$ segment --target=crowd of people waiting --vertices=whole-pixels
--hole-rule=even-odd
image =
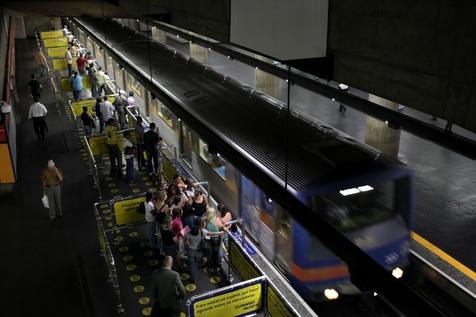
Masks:
[[[220,270],[223,254],[221,242],[225,240],[230,229],[235,228],[229,223],[232,219],[232,215],[229,209],[223,204],[219,204],[217,210],[209,205],[208,198],[201,190],[197,188],[192,180],[188,179],[184,181],[181,176],[175,175],[172,181],[168,186],[164,182],[157,194],[147,193],[143,204],[139,207],[139,211],[145,213],[145,220],[148,226],[150,247],[163,256],[167,255],[173,258],[177,269],[181,270],[186,267],[190,273],[192,282],[196,284],[198,271],[200,266],[207,266],[209,273],[214,274]]]

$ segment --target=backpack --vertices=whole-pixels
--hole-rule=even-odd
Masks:
[[[137,210],[138,213],[145,214],[145,201],[144,201],[140,203]]]

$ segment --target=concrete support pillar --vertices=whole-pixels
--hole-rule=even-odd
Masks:
[[[401,132],[400,128],[396,129],[388,126],[385,122],[375,119],[369,116],[367,120],[365,138],[365,143],[377,149],[391,157],[398,158],[400,137]],[[383,98],[370,94],[369,95],[368,100],[372,102],[391,109],[396,110],[398,109],[398,103],[393,102]]]
[[[197,61],[203,64],[207,64],[208,60],[208,49],[202,46],[192,43],[190,43],[190,56],[196,60]]]
[[[279,81],[278,77],[258,69],[255,70],[256,87],[257,90],[277,99],[279,95]],[[271,60],[262,57],[255,54],[255,57],[265,61],[271,62]]]
[[[152,37],[154,40],[159,42],[165,45],[167,44],[167,33],[155,27],[153,27],[152,30]]]
[[[26,32],[26,30],[23,16],[16,16],[14,17],[15,33],[15,38],[18,39],[24,39],[27,37]]]

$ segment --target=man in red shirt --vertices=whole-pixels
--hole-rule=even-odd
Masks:
[[[76,62],[78,69],[79,73],[83,75],[84,74],[86,74],[86,67],[87,61],[83,54],[81,53],[77,59]]]

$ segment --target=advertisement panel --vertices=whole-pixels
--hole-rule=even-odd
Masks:
[[[123,225],[138,222],[144,221],[144,214],[138,212],[138,208],[140,203],[144,201],[144,197],[140,196],[135,198],[127,199],[114,202],[113,207],[116,223],[118,225]]]
[[[64,57],[67,50],[67,46],[63,46],[65,47],[55,47],[47,48],[47,52],[48,56],[52,58],[57,57]]]
[[[57,47],[61,47],[68,46],[68,39],[65,37],[60,37],[58,38],[54,38],[44,39],[43,41],[44,45],[46,48]]]
[[[49,31],[41,32],[40,34],[42,39],[58,38],[63,37],[64,37],[64,34],[62,30],[57,30],[59,31]]]
[[[85,105],[88,109],[88,112],[91,114],[95,112],[94,107],[96,103],[96,99],[94,98],[88,98],[90,99],[86,99],[75,101],[71,101],[70,104],[75,117],[76,117],[80,116],[83,111],[82,109]],[[108,96],[108,100],[112,103],[114,103],[116,97],[112,96]]]
[[[229,245],[230,250],[229,251],[230,263],[234,269],[240,276],[241,280],[249,280],[258,277],[262,275],[261,273],[254,265],[243,250],[237,243],[231,235],[229,238],[230,247]]]
[[[275,289],[268,282],[266,301],[266,309],[268,313],[271,317],[297,317],[297,315],[290,309],[288,305],[286,305],[283,299]]]

